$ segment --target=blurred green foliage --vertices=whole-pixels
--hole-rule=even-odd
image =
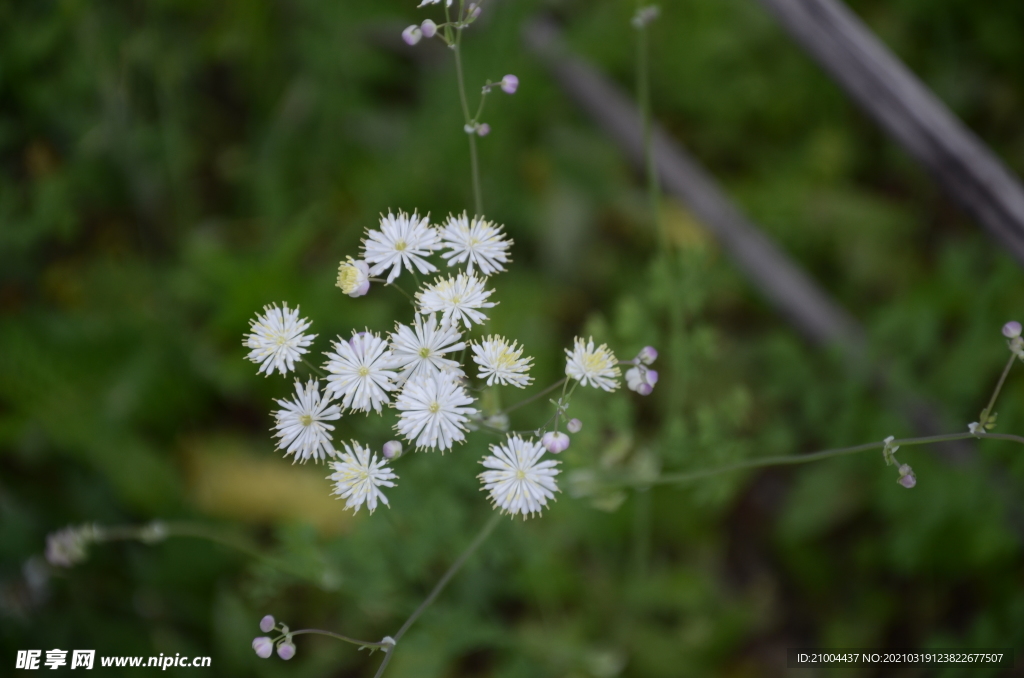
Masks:
[[[415,208],[439,218],[469,203],[468,160],[449,55],[434,42],[407,50],[397,38],[401,27],[425,17],[412,0],[91,3],[83,0],[0,1],[0,659],[9,668],[17,649],[94,648],[102,655],[210,654],[214,675],[367,676],[380,660],[323,638],[303,637],[294,661],[258,660],[249,647],[261,615],[372,639],[393,633],[491,513],[474,477],[489,437],[478,433],[451,455],[421,454],[402,460],[391,507],[356,519],[311,505],[308,519],[280,497],[324,474],[322,468],[291,471],[269,437],[271,399],[287,395],[290,379],[257,377],[240,343],[248,321],[263,304],[286,299],[314,321],[318,350],[352,328],[386,329],[409,312],[403,298],[376,287],[366,299],[350,300],[333,287],[336,266],[383,210]],[[900,452],[920,481],[908,492],[874,452],[798,468],[720,477],[692,486],[559,500],[540,520],[503,524],[402,643],[388,676],[779,676],[787,647],[1020,647],[1024,636],[1020,503],[1024,456],[1007,444],[985,442],[974,466],[954,467],[923,447]],[[516,72],[524,83],[515,97],[495,97],[485,117],[495,131],[481,143],[486,211],[516,239],[513,270],[495,280],[499,300],[491,327],[526,344],[539,386],[558,378],[571,336],[591,332],[627,358],[648,342],[660,346],[661,383],[649,399],[579,390],[571,411],[586,424],[562,459],[565,472],[589,468],[702,469],[753,456],[794,453],[912,433],[896,405],[831,354],[809,351],[678,205],[665,208],[674,246],[669,260],[657,257],[642,182],[519,46],[521,22],[543,8],[564,19],[572,46],[629,87],[633,71],[632,3],[586,0],[495,2],[465,39],[469,83]],[[892,383],[937,405],[950,430],[962,430],[983,406],[1006,355],[998,327],[1021,312],[1022,272],[830,83],[752,0],[685,0],[666,4],[654,30],[653,94],[656,114],[718,177],[741,206],[869,328],[872,351],[886,358]],[[1019,175],[1024,174],[1024,5],[1017,0],[857,0],[851,6]],[[85,565],[48,572],[39,559],[47,533],[71,523],[140,523],[153,518],[195,520],[245,534],[294,566],[286,573],[209,543],[185,539],[95,547]],[[1024,432],[1024,376],[1011,374],[998,409],[1001,431]],[[389,431],[379,420],[348,417],[337,433],[380,445]],[[543,412],[532,405],[513,416],[514,428],[535,426]],[[264,480],[267,462],[281,464],[281,481]]]

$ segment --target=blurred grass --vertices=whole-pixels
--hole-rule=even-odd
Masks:
[[[249,319],[263,304],[287,299],[314,320],[318,350],[353,327],[386,330],[409,310],[403,298],[382,288],[354,301],[333,288],[336,266],[387,208],[459,213],[469,202],[468,162],[448,55],[430,43],[403,50],[396,33],[424,15],[409,0],[98,3],[49,0],[0,4],[0,641],[7,662],[19,648],[93,648],[105,655],[211,654],[216,675],[367,676],[378,660],[323,639],[304,638],[292,663],[257,660],[249,645],[262,615],[373,639],[394,632],[490,513],[474,477],[489,437],[479,434],[450,456],[416,454],[402,461],[391,508],[352,521],[331,498],[322,467],[293,467],[272,448],[269,410],[289,380],[258,378],[240,343]],[[388,676],[778,676],[785,647],[802,645],[903,647],[1022,646],[1021,536],[1011,520],[1024,470],[1019,451],[986,442],[980,469],[950,468],[921,448],[900,453],[920,478],[909,493],[873,454],[801,468],[717,478],[695,486],[580,500],[564,494],[543,519],[503,525],[404,641]],[[639,179],[520,49],[520,20],[545,7],[564,18],[573,46],[630,87],[633,70],[632,2],[497,2],[467,37],[468,81],[519,74],[522,88],[487,104],[492,133],[482,144],[485,206],[516,241],[512,271],[494,280],[499,299],[491,329],[517,337],[536,358],[537,384],[558,378],[562,348],[579,332],[608,340],[624,358],[650,342],[661,348],[659,389],[649,399],[579,390],[571,408],[586,426],[562,457],[564,471],[659,463],[672,470],[704,468],[748,457],[851,444],[909,432],[904,421],[831,355],[809,351],[750,288],[681,205],[664,204],[680,281],[666,285]],[[976,419],[1005,359],[999,326],[1020,313],[1021,271],[929,182],[749,0],[689,0],[666,4],[654,31],[653,95],[658,117],[709,167],[743,208],[869,328],[873,351],[888,357],[893,381],[940,404],[951,431]],[[1024,174],[1024,6],[1014,0],[859,0],[850,4],[1018,175]],[[319,588],[210,544],[187,540],[95,547],[87,563],[40,584],[28,559],[41,552],[46,534],[67,524],[143,522],[155,518],[232,523],[299,568],[336,573]],[[1024,431],[1024,380],[1015,372],[1001,398],[1000,430]],[[378,445],[388,437],[390,419],[347,417],[336,433]],[[652,547],[644,563],[637,507],[650,500]],[[687,333],[669,350],[669,310],[683,308]],[[536,425],[541,409],[517,411],[516,428]],[[1006,478],[1006,492],[992,491],[992,474]]]

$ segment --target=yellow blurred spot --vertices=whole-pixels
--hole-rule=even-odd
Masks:
[[[670,199],[664,199],[661,204],[661,218],[670,244],[682,250],[707,248],[714,241],[706,229],[685,206],[678,202]]]
[[[189,490],[193,501],[203,512],[211,516],[258,524],[297,521],[311,523],[323,536],[347,532],[351,527],[353,515],[343,509],[344,503],[331,497],[332,485],[326,478],[330,473],[330,467],[323,463],[292,464],[277,451],[272,454],[255,454],[247,441],[226,437],[188,440],[185,449],[188,471]]]

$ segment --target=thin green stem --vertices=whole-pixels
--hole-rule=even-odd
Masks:
[[[984,411],[986,416],[990,416],[996,401],[1010,370],[1012,367],[1016,359],[1016,355],[1011,352],[1009,359],[993,392],[989,402]]]
[[[320,585],[321,581],[287,562],[268,555],[241,538],[227,535],[200,524],[181,522],[158,522],[143,526],[128,526],[98,527],[97,542],[105,542],[129,540],[135,540],[150,544],[172,537],[180,537],[202,539],[235,550],[275,568],[292,574]]]
[[[319,368],[309,362],[304,356],[300,358],[303,364],[312,372],[316,375],[321,378],[326,378],[325,373]]]
[[[375,282],[384,284],[384,286],[393,288],[400,292],[404,296],[415,306],[415,299],[406,291],[395,282],[388,283],[386,279],[380,278],[369,278],[370,282]]]
[[[495,513],[469,545],[450,567],[438,582],[428,596],[410,616],[399,630],[394,638],[396,643],[403,637],[408,630],[423,613],[436,599],[454,576],[463,567],[466,562],[494,530],[501,517],[501,513]]]
[[[413,612],[405,622],[394,637],[396,645],[415,622],[437,598],[449,582],[493,531],[501,517],[501,513],[495,513],[473,540],[445,573],[420,605]],[[394,648],[388,651],[374,678],[382,676],[394,652]]]
[[[364,647],[369,647],[390,648],[394,646],[390,643],[365,641],[328,631],[319,629],[304,629],[295,631],[289,631],[289,634],[293,636],[305,634],[312,634],[328,636],[345,642]]]
[[[621,486],[644,487],[653,485],[678,484],[699,480],[727,473],[766,467],[803,464],[830,458],[848,455],[885,447],[884,440],[850,447],[832,449],[809,454],[779,456],[755,459],[715,468],[683,473],[663,474],[655,478],[618,480],[607,483],[608,486]],[[1024,437],[1010,434],[984,433],[958,433],[916,438],[897,439],[892,443],[902,447],[976,438],[983,439],[1005,440],[1024,445]]]
[[[464,117],[464,125],[469,126],[472,121],[467,100],[461,50],[462,28],[456,30],[456,38],[453,46],[456,68],[460,102]],[[482,192],[480,182],[479,164],[476,143],[476,136],[474,131],[467,131],[467,136],[469,140],[471,163],[472,182],[475,212],[477,216],[483,216],[483,209]]]
[[[506,414],[528,404],[533,402],[561,386],[567,381],[568,377],[565,377],[538,393],[508,407],[498,412],[498,414]]]
[[[644,163],[646,173],[648,200],[652,222],[658,232],[659,244],[663,252],[667,252],[667,238],[660,216],[660,187],[653,145],[653,127],[650,88],[650,54],[648,28],[646,24],[636,30],[638,34],[637,47],[637,94],[642,126]]]

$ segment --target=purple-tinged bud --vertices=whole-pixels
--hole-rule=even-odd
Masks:
[[[916,477],[911,467],[905,463],[899,466],[900,475],[898,482],[900,485],[908,489],[915,487],[916,483]]]
[[[1010,321],[1005,324],[1002,329],[1002,334],[1009,339],[1020,337],[1022,333],[1022,324],[1016,321]]]
[[[437,32],[437,26],[435,22],[429,19],[425,19],[420,26],[421,30],[422,36],[428,38],[432,38]]]
[[[294,657],[296,650],[295,645],[291,642],[286,640],[286,641],[279,644],[277,648],[277,652],[279,657],[284,660],[289,660]]]
[[[398,441],[393,440],[384,444],[383,449],[383,456],[387,459],[394,459],[402,455],[403,449],[402,443]]]
[[[482,137],[486,136],[490,133],[491,129],[488,123],[484,123],[479,125],[476,131],[477,134]]]
[[[402,31],[402,38],[405,43],[411,46],[416,45],[422,38],[423,34],[419,26],[415,25],[411,25]]]
[[[260,624],[260,630],[265,633],[269,633],[275,628],[276,624],[274,617],[271,615],[266,615],[261,619]]]
[[[645,365],[650,365],[656,360],[659,354],[655,348],[651,346],[645,346],[638,354],[635,360]]]
[[[658,382],[658,373],[645,367],[641,364],[628,370],[625,375],[628,388],[644,396],[649,395],[653,390],[654,385]]]
[[[270,657],[273,652],[273,644],[270,638],[265,636],[254,638],[252,643],[252,647],[258,657],[266,659]]]
[[[478,18],[482,11],[481,7],[476,3],[471,3],[468,8],[468,20],[472,21]]]
[[[566,426],[567,430],[571,433],[578,433],[582,428],[582,422],[577,418],[573,418],[567,422]]]
[[[519,85],[519,81],[518,77],[512,74],[508,74],[503,77],[499,84],[503,91],[508,94],[514,94],[517,90]]]
[[[547,451],[554,454],[560,453],[569,447],[570,439],[568,435],[557,431],[553,431],[545,434],[542,438],[541,442]]]

